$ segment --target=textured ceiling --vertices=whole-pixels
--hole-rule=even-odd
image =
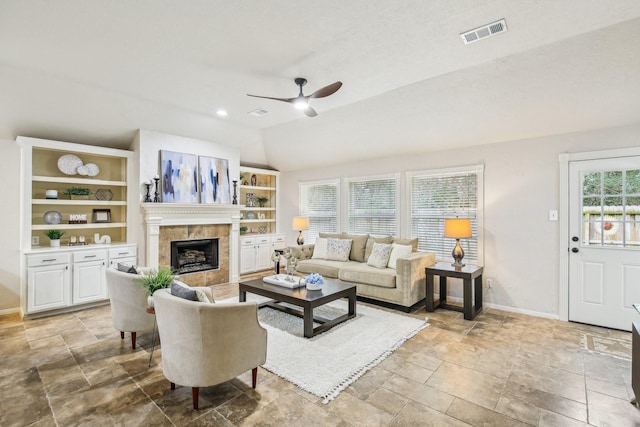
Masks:
[[[0,5],[0,140],[24,135],[127,148],[137,129],[142,128],[224,143],[246,149],[264,143],[266,158],[250,158],[284,170],[399,153],[419,152],[636,123],[640,122],[640,6],[638,0],[488,1],[258,1],[74,1],[1,0]],[[306,94],[340,79],[345,86],[329,98],[311,100],[320,117],[308,118],[288,104],[246,97],[247,93],[279,97],[297,96],[294,77],[307,77]],[[459,33],[505,17],[509,31],[465,47]],[[270,112],[257,118],[246,113],[260,107]],[[214,115],[217,108],[226,108],[230,115],[222,119]]]

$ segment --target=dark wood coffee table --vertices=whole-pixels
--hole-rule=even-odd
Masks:
[[[304,287],[292,289],[266,283],[261,279],[256,279],[239,283],[239,302],[245,302],[247,292],[271,298],[273,300],[258,305],[260,309],[267,306],[304,319],[304,337],[309,338],[326,331],[336,325],[356,316],[356,285],[348,285],[326,280],[321,290],[309,291]],[[348,298],[349,302],[348,312],[334,319],[328,319],[313,315],[313,309],[341,298]],[[301,308],[301,311],[278,303],[287,303]],[[314,321],[321,325],[313,328]]]

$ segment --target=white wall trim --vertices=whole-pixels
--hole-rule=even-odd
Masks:
[[[21,317],[23,317],[23,313],[20,307],[14,307],[16,308],[12,308],[1,310],[0,311],[0,316],[7,315],[15,313],[19,313]]]
[[[559,229],[559,275],[558,316],[560,320],[568,321],[569,289],[569,263],[568,249],[570,236],[569,235],[569,163],[573,161],[592,160],[598,159],[627,157],[640,155],[640,147],[632,147],[627,148],[573,153],[561,153],[559,156]]]

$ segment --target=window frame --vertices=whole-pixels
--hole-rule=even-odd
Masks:
[[[472,165],[448,168],[430,169],[414,171],[407,171],[405,174],[405,203],[403,217],[403,222],[410,235],[412,230],[411,224],[412,220],[413,193],[412,182],[415,177],[433,177],[457,175],[475,173],[477,177],[476,180],[476,222],[477,228],[476,232],[477,250],[478,256],[474,263],[484,266],[484,169],[484,164]],[[448,262],[453,259],[449,257],[440,261]]]
[[[402,191],[401,184],[401,173],[392,173],[390,174],[370,175],[344,178],[345,185],[343,187],[343,198],[345,202],[343,205],[343,210],[341,211],[342,223],[341,229],[348,230],[345,232],[353,234],[349,231],[350,215],[349,209],[350,205],[350,184],[353,182],[363,182],[381,180],[395,180],[395,197],[394,206],[395,212],[394,216],[396,232],[391,236],[401,236],[402,226],[401,209],[402,211],[401,198]]]
[[[302,181],[298,183],[298,195],[299,199],[298,204],[298,211],[300,216],[305,216],[305,207],[303,201],[304,188],[309,187],[327,185],[334,185],[336,188],[336,205],[335,216],[337,229],[334,233],[339,233],[341,229],[342,214],[341,207],[341,183],[339,178],[335,179],[310,181]],[[302,232],[306,244],[314,244],[317,238],[317,235],[311,235],[309,229]],[[310,225],[313,217],[309,217]]]

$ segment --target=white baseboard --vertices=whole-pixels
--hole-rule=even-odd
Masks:
[[[14,308],[0,310],[0,316],[2,315],[6,315],[15,313],[19,313],[21,314],[22,312],[19,306]]]
[[[504,311],[522,314],[555,320],[560,320],[559,314],[554,314],[541,312],[525,309],[510,306],[506,306],[497,304],[490,303],[483,301],[483,307],[492,308]],[[447,300],[461,304],[463,304],[463,300],[461,297],[457,297],[447,296]],[[436,298],[440,298],[438,294],[436,294]]]

